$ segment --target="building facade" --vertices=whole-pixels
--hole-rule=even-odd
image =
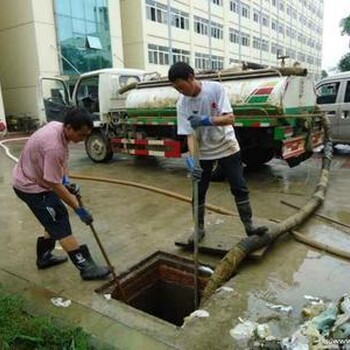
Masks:
[[[0,2],[0,75],[5,112],[6,116],[31,116],[43,118],[43,108],[39,100],[39,76],[51,76],[74,75],[94,69],[109,67],[123,67],[123,59],[119,0],[7,0]]]
[[[321,68],[323,0],[12,0],[0,1],[0,79],[6,115],[22,116],[27,115],[43,117],[38,90],[39,76],[71,76],[92,70],[110,67],[138,68],[165,74],[172,63],[180,60],[188,62],[196,69],[201,70],[229,68],[232,64],[244,61],[273,66],[279,65],[277,56],[289,56],[285,60],[287,66],[298,62],[316,76],[320,76]]]
[[[220,69],[227,68],[234,63],[244,61],[275,66],[280,64],[276,57],[289,56],[284,60],[288,66],[298,62],[316,76],[321,73],[321,61],[323,21],[323,0],[121,0],[123,39],[125,62],[129,65],[151,70],[157,70],[165,73],[170,63],[180,60],[187,61],[197,69]]]

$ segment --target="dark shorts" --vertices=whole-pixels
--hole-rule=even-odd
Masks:
[[[56,193],[52,192],[53,191],[38,193],[26,193],[14,188],[15,193],[20,199],[24,201],[31,210],[42,225],[50,235],[51,238],[59,240],[72,234],[71,225],[70,225],[68,212],[65,206]]]

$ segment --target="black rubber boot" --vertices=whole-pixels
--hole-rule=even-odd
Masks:
[[[52,251],[55,247],[55,240],[50,238],[40,237],[38,237],[37,242],[37,257],[36,264],[38,268],[39,269],[43,269],[47,268],[64,263],[68,260],[66,256],[56,256],[51,253]]]
[[[81,245],[79,249],[72,251],[68,252],[70,258],[74,265],[79,269],[82,280],[98,280],[105,279],[111,272],[107,267],[103,266],[98,266],[93,260],[90,254],[88,247],[85,245]]]
[[[240,202],[236,202],[237,209],[241,220],[245,228],[246,233],[248,236],[255,235],[262,235],[268,231],[268,228],[265,226],[255,226],[253,225],[252,216],[252,210],[248,199],[247,201]]]
[[[198,209],[198,240],[199,242],[204,238],[205,234],[204,221],[205,209],[205,205],[201,205]],[[195,232],[193,232],[188,239],[188,245],[193,245],[194,243],[194,236]]]

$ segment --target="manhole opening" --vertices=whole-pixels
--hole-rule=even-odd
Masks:
[[[194,311],[194,264],[192,260],[187,259],[174,255],[163,252],[156,252],[127,271],[119,275],[120,283],[126,301],[121,299],[121,295],[119,290],[114,281],[109,282],[96,290],[96,292],[105,294],[110,293],[113,299],[120,300],[137,309],[176,325],[181,326],[185,317]],[[209,278],[199,273],[198,283],[199,289],[199,298]]]

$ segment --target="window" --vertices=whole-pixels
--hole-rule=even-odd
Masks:
[[[214,38],[219,39],[223,39],[223,27],[222,25],[215,22],[211,22],[210,26],[211,36]]]
[[[253,37],[253,48],[258,49],[262,48],[261,47],[261,42],[260,38],[256,37]]]
[[[160,23],[167,23],[167,7],[164,5],[155,1],[146,0],[146,15],[149,20]]]
[[[339,86],[339,82],[329,82],[331,83],[326,83],[321,85],[317,90],[317,103],[320,104],[332,104],[336,102]]]
[[[261,15],[260,17],[260,12],[256,10],[254,10],[253,17],[253,21],[259,23],[260,23],[260,19]]]
[[[196,16],[194,16],[194,31],[199,34],[206,35],[208,35],[208,23],[209,23],[207,19],[204,19],[200,17]]]
[[[277,24],[276,20],[272,19],[271,22],[271,29],[277,31]]]
[[[241,42],[242,46],[248,46],[246,47],[250,46],[250,35],[246,33],[242,32],[241,33]]]
[[[240,35],[239,34],[239,30],[238,30],[231,28],[229,30],[229,40],[234,43],[238,44],[239,42]]]
[[[224,65],[224,61],[223,57],[212,55],[211,58],[211,69],[214,70],[222,70]]]
[[[195,54],[195,68],[201,70],[209,70],[209,56],[208,54],[196,53]]]
[[[169,49],[166,47],[152,44],[148,44],[148,53],[149,63],[154,64],[165,65],[169,65]]]
[[[189,15],[179,10],[172,8],[171,11],[171,25],[178,28],[188,30],[189,28]]]
[[[267,40],[263,39],[261,41],[261,47],[262,51],[268,52],[269,50],[269,42]]]
[[[221,6],[223,5],[223,0],[212,0],[212,3],[216,5]]]
[[[263,14],[262,17],[262,22],[263,26],[264,26],[268,27],[269,25],[269,20],[268,16]]]
[[[190,52],[186,50],[179,49],[173,48],[172,51],[173,63],[180,61],[185,62],[189,64],[190,62]]]
[[[297,57],[298,61],[305,62],[305,54],[301,52],[298,52]]]
[[[82,107],[87,109],[90,113],[99,112],[99,107],[98,100],[99,102],[98,87],[98,81],[99,79],[97,75],[96,76],[83,78],[80,82],[77,89],[76,98],[76,102],[78,107]]]
[[[346,88],[344,101],[345,103],[349,103],[350,101],[350,81],[348,81],[346,85]]]
[[[239,5],[238,0],[231,0],[230,3],[230,11],[234,12],[235,13],[239,13]]]
[[[78,71],[81,73],[104,68],[112,67],[111,41],[110,36],[109,25],[108,0],[91,0],[87,1],[79,0],[53,0],[58,44],[60,48],[61,70],[61,74],[68,75],[75,75]]]
[[[244,17],[249,19],[250,17],[250,9],[249,5],[247,5],[243,3],[241,3],[241,13],[242,17]]]

